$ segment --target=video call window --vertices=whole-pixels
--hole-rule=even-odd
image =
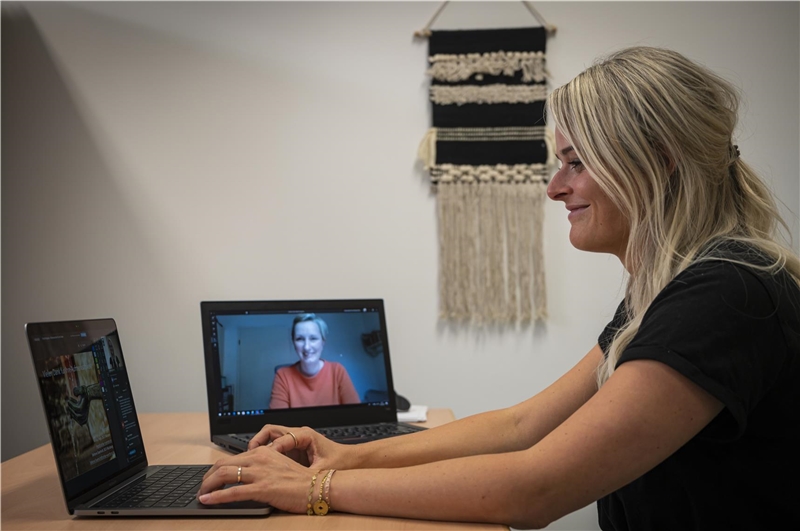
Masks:
[[[380,318],[377,312],[367,311],[305,314],[278,314],[216,315],[215,343],[219,356],[221,380],[220,414],[300,407],[309,407],[387,401],[387,386],[382,348],[380,342]],[[322,361],[320,372],[311,376],[301,371],[305,367],[318,368],[317,358]],[[304,315],[303,320],[293,325],[298,315]]]

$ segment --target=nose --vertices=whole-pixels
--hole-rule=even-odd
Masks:
[[[550,199],[556,201],[566,201],[567,196],[572,193],[572,189],[564,175],[564,168],[561,168],[555,173],[547,187],[547,194]]]

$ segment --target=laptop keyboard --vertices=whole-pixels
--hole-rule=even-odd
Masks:
[[[317,432],[334,441],[345,444],[353,444],[402,435],[418,431],[423,429],[408,425],[389,423],[374,424],[339,427],[316,428]],[[244,443],[248,443],[252,438],[254,434],[238,434],[231,437]]]
[[[413,427],[400,424],[385,423],[387,424],[360,425],[356,426],[321,428],[317,431],[332,440],[342,443],[356,443],[402,435],[414,432],[419,430]]]
[[[117,493],[107,500],[102,501],[92,507],[113,508],[184,507],[194,501],[204,475],[211,466],[165,466],[154,473],[141,479],[128,487]]]

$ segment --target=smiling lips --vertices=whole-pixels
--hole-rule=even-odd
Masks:
[[[572,220],[588,209],[589,205],[571,205],[565,207],[569,210],[568,219]]]

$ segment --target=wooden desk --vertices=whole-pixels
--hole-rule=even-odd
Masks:
[[[248,530],[431,530],[507,531],[507,527],[496,525],[452,523],[349,515],[335,513],[324,517],[288,514],[277,512],[267,517],[171,518],[136,517],[114,518],[73,518],[67,512],[60,487],[54,458],[50,445],[45,445],[2,463],[2,530],[138,530],[142,529],[209,530],[243,531]],[[139,415],[149,464],[206,464],[229,455],[209,441],[207,413],[151,413]],[[420,425],[431,427],[454,420],[452,411],[444,409],[429,410],[427,422]]]

